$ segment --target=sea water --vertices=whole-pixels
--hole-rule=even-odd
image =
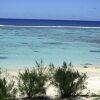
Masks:
[[[21,26],[1,26],[0,29],[0,67],[7,68],[16,68],[29,67],[33,67],[35,62],[35,61],[39,61],[42,59],[45,65],[46,64],[53,63],[57,65],[61,65],[63,61],[72,62],[74,66],[75,65],[79,65],[78,66],[83,64],[84,65],[100,65],[100,29],[98,26],[97,28],[91,27],[67,27],[63,26],[63,27],[58,26],[54,27],[38,26],[39,27],[33,26],[27,26],[29,27]]]

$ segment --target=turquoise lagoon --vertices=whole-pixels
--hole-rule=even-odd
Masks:
[[[79,66],[83,64],[86,65],[100,65],[100,28],[67,28],[59,27],[61,28],[53,27],[9,27],[11,26],[7,27],[4,26],[0,27],[0,67],[5,68],[16,68],[29,67],[33,67],[35,61],[40,61],[41,59],[45,62],[43,63],[46,64],[53,63],[57,65],[61,65],[63,61],[71,62],[75,65],[77,65]]]

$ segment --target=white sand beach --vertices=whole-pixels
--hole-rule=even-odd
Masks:
[[[84,92],[84,94],[90,91],[90,93],[91,93],[95,94],[100,95],[100,68],[95,67],[81,68],[77,67],[79,68],[74,68],[76,69],[80,72],[82,73],[86,73],[88,77],[87,80],[88,85],[87,83],[87,88],[88,89],[84,90],[83,94]],[[54,98],[58,95],[57,90],[54,86],[50,86],[47,90],[46,94],[48,95],[46,96],[52,96],[50,97]],[[8,73],[11,75],[17,76],[19,71],[22,72],[25,70],[22,69],[18,70],[14,71],[16,70],[8,70]],[[88,99],[85,100],[92,100],[88,98]]]

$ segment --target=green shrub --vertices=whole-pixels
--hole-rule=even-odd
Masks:
[[[45,95],[46,93],[46,87],[45,86],[48,79],[48,76],[46,72],[46,67],[45,69],[42,65],[42,60],[41,63],[36,62],[36,66],[31,70],[27,69],[29,68],[25,69],[24,73],[19,73],[19,79],[18,86],[22,96],[25,96],[29,98],[32,98],[37,95]]]
[[[17,90],[14,86],[14,85],[15,81],[14,83],[12,76],[11,78],[6,72],[6,74],[2,73],[1,68],[0,70],[0,100],[1,100],[9,99],[10,97],[10,100],[15,98]]]
[[[77,71],[75,70],[74,69],[71,63],[68,65],[67,66],[66,62],[63,62],[63,63],[62,67],[60,67],[55,70],[53,83],[54,83],[55,86],[59,89],[59,93],[62,99],[63,98],[69,98],[69,97],[82,94],[82,90],[86,88],[85,86],[86,82],[85,81],[87,77],[85,73],[81,74]]]

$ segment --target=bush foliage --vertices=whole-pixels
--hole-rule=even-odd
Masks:
[[[82,89],[83,91],[86,87],[86,81],[87,77],[85,73],[80,73],[76,70],[73,67],[71,63],[67,64],[66,62],[63,62],[63,65],[60,67],[56,67],[52,64],[51,63],[49,67],[44,67],[43,64],[42,60],[40,63],[36,62],[36,65],[31,69],[26,68],[24,71],[25,72],[19,72],[17,80],[18,82],[17,86],[15,86],[15,82],[12,77],[11,80],[8,75],[4,76],[3,74],[2,76],[2,72],[0,69],[0,100],[5,100],[3,99],[11,98],[10,100],[16,96],[17,88],[18,88],[19,93],[21,97],[31,99],[34,97],[38,96],[46,96],[46,92],[47,88],[51,85],[55,85],[58,89],[58,91],[60,95],[61,98],[68,98],[74,96],[78,96],[82,94]]]
[[[82,94],[82,89],[83,91],[86,87],[85,88],[86,82],[85,81],[87,77],[86,74],[82,73],[84,74],[80,74],[76,69],[75,71],[71,63],[68,65],[67,66],[66,62],[63,62],[63,63],[62,67],[57,68],[54,74],[54,78],[53,82],[55,86],[59,89],[59,93],[62,99],[63,98],[67,98],[73,96]]]
[[[0,100],[4,100],[8,98],[10,98],[10,100],[13,99],[14,100],[14,99],[16,95],[17,90],[14,86],[14,82],[15,83],[12,77],[11,77],[6,73],[7,74],[2,74],[1,68],[0,70]]]
[[[48,75],[46,73],[46,68],[43,68],[42,64],[42,60],[41,63],[36,62],[36,66],[31,70],[27,69],[26,68],[24,73],[19,73],[19,81],[18,86],[20,91],[23,96],[25,96],[25,95],[29,98],[31,98],[37,95],[45,95],[46,93],[46,89],[45,85],[48,80]]]

